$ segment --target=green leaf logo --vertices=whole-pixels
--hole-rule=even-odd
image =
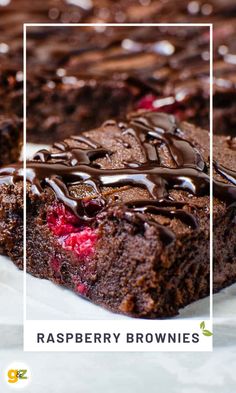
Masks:
[[[214,334],[208,330],[204,330],[202,331],[203,335],[207,336],[211,336]]]
[[[205,322],[204,321],[200,323],[200,329],[205,329]]]
[[[202,334],[205,336],[209,336],[207,337],[213,336],[213,333],[210,331],[206,329],[205,328],[205,323],[203,320],[200,324],[200,329],[202,330]]]

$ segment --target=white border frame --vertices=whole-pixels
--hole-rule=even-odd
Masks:
[[[209,129],[210,135],[210,213],[210,239],[209,243],[210,251],[210,291],[209,295],[210,299],[209,306],[209,323],[212,329],[213,323],[213,180],[212,182],[213,176],[213,24],[211,23],[62,23],[24,23],[23,28],[23,73],[24,77],[23,84],[23,119],[24,123],[23,132],[23,157],[24,179],[24,184],[26,184],[26,144],[27,140],[26,135],[26,121],[27,117],[26,108],[26,98],[27,52],[27,47],[26,43],[27,37],[27,28],[30,27],[97,27],[159,27],[163,26],[174,27],[208,27],[210,34],[209,52],[210,54],[209,64],[210,68],[209,83],[209,90],[210,95],[209,99],[210,119]],[[25,207],[23,215],[23,224],[24,228],[23,235],[23,264],[24,268],[23,277],[24,284],[23,287],[23,313],[24,335],[24,349],[28,349],[25,345],[26,323],[31,321],[27,319],[27,309],[26,300],[27,296],[26,283],[26,219],[27,215],[26,206],[26,187],[24,187],[24,205]],[[186,319],[184,323],[192,319]],[[76,322],[72,320],[66,322]],[[83,320],[79,320],[80,324]],[[43,322],[49,322],[47,321],[42,321]]]

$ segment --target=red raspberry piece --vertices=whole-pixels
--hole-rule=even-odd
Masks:
[[[145,96],[138,102],[137,107],[137,109],[143,109],[150,110],[158,112],[163,112],[171,114],[174,114],[177,118],[179,120],[183,120],[186,118],[186,114],[183,105],[175,100],[173,97],[166,97],[158,98],[151,94],[149,94]]]
[[[77,232],[81,230],[82,226],[79,219],[72,213],[62,204],[58,203],[49,208],[47,215],[47,223],[50,229],[53,233],[54,235],[58,236],[62,236],[75,232]]]
[[[85,259],[90,256],[94,253],[95,244],[97,240],[98,236],[96,230],[86,226],[82,225],[80,219],[67,209],[62,203],[58,203],[53,205],[48,211],[47,216],[47,223],[50,229],[54,235],[58,237],[59,242],[64,249],[75,252],[80,259]],[[53,259],[51,262],[52,269],[56,272],[59,268],[56,260]],[[94,208],[93,204],[91,208]]]
[[[141,98],[137,105],[137,109],[145,109],[150,110],[154,109],[153,104],[153,102],[158,98],[154,95],[152,94],[148,94]]]
[[[86,284],[82,283],[81,283],[77,285],[76,290],[80,295],[82,295],[86,296],[87,292],[88,292],[88,288]]]
[[[95,244],[98,238],[98,236],[96,230],[87,227],[81,231],[77,233],[72,233],[67,236],[64,240],[62,244],[63,248],[70,251],[74,251],[78,256],[81,259],[83,259],[90,256],[94,253]]]

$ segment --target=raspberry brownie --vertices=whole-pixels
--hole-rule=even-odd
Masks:
[[[174,113],[180,120],[188,120],[208,129],[209,73],[206,67],[209,59],[209,35],[198,27],[170,28],[162,26],[159,30],[154,28],[149,29],[141,27],[135,30],[135,34],[127,32],[126,37],[120,38],[117,28],[94,27],[93,35],[86,29],[71,27],[70,31],[62,25],[61,27],[28,28],[27,39],[28,54],[27,59],[29,80],[28,139],[45,142],[45,136],[48,142],[63,138],[77,131],[79,122],[80,129],[88,129],[98,125],[108,117],[123,117],[125,113],[138,107]],[[22,65],[22,24],[26,22],[60,22],[64,23],[87,22],[183,22],[214,23],[214,75],[214,127],[216,133],[236,135],[235,43],[235,3],[229,0],[196,1],[186,0],[176,3],[175,0],[136,1],[132,0],[115,2],[110,0],[97,1],[35,0],[32,4],[26,0],[12,0],[0,3],[0,29],[1,33],[0,54],[1,63],[6,63],[13,73],[12,82],[16,75],[21,75]],[[87,66],[97,65],[97,59],[91,61],[100,49],[104,55],[103,63],[109,59],[111,46],[116,51],[122,49],[127,59],[135,55],[141,59],[144,53],[149,55],[145,64],[152,68],[151,52],[162,52],[162,60],[144,76],[145,88],[143,82],[143,75],[133,75],[133,70],[126,69],[124,74],[119,67],[120,63],[125,64],[125,59],[116,60],[112,79],[106,84],[107,73],[105,68],[103,77],[87,73]],[[14,92],[6,90],[1,105],[5,103],[6,94],[10,98],[6,101],[15,114],[21,113],[22,101],[22,90],[12,85]],[[71,62],[78,66],[78,58],[82,60],[84,74],[79,73],[71,66]],[[83,64],[83,53],[91,56],[90,62]],[[109,90],[111,94],[111,105],[107,105]],[[120,77],[116,80],[118,69]],[[88,98],[84,100],[84,92]],[[141,61],[136,68],[141,67]],[[48,67],[52,68],[48,74]]]
[[[49,279],[110,310],[136,317],[156,318],[175,316],[182,307],[209,294],[209,192],[208,133],[185,122],[178,123],[173,116],[162,113],[148,112],[131,115],[126,122],[107,121],[101,127],[67,139],[63,142],[54,144],[51,150],[40,150],[27,165],[27,271],[37,277]],[[214,182],[215,198],[214,208],[215,222],[216,259],[215,264],[215,290],[220,289],[236,280],[235,229],[236,175],[232,168],[235,163],[234,142],[218,137],[216,147],[222,145],[215,162],[216,178]],[[19,164],[0,169],[1,197],[1,241],[2,251],[10,255],[16,265],[22,268],[22,170]],[[222,244],[226,245],[227,252],[223,252]]]
[[[81,131],[95,127],[108,118],[122,119],[130,111],[141,109],[160,111],[173,114],[180,120],[186,120],[204,128],[209,128],[209,94],[210,90],[209,79],[209,27],[181,27],[151,28],[145,27],[133,28],[109,27],[100,33],[88,28],[84,31],[81,27],[71,29],[63,27],[60,32],[50,29],[50,34],[43,30],[34,32],[34,28],[29,29],[29,38],[32,42],[29,48],[28,62],[33,64],[28,69],[28,139],[39,143],[42,139],[51,142]],[[232,21],[226,26],[222,27],[220,22],[215,23],[214,37],[215,47],[214,54],[215,60],[214,81],[214,129],[217,134],[235,135],[236,101],[234,51],[232,39],[235,33],[235,27]]]
[[[72,134],[95,127],[108,118],[123,119],[126,113],[140,108],[172,113],[181,120],[187,119],[197,123],[202,126],[208,126],[209,64],[209,59],[202,59],[202,50],[209,51],[208,28],[170,28],[165,30],[145,27],[141,28],[108,28],[98,35],[93,29],[87,29],[85,33],[81,27],[73,28],[63,28],[63,39],[58,45],[53,36],[45,35],[46,41],[41,39],[41,51],[38,47],[38,43],[32,46],[36,50],[29,51],[29,62],[38,58],[38,52],[43,53],[43,57],[47,58],[48,66],[35,65],[28,68],[28,124],[27,133],[28,139],[39,143],[42,138],[51,142]],[[34,37],[34,28],[30,28],[28,36]],[[190,73],[189,65],[193,60],[195,64]],[[79,43],[81,34],[83,38],[83,45]],[[73,43],[78,43],[78,49],[74,48]],[[66,50],[60,50],[63,42]],[[43,68],[43,72],[38,71]]]

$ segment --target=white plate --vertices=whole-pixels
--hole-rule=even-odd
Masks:
[[[46,280],[39,279],[27,274],[26,282],[27,298],[27,319],[124,319],[128,317],[113,313],[91,303],[69,290],[54,284]],[[4,311],[1,314],[1,323],[18,323],[22,321],[23,282],[23,272],[18,270],[10,260],[9,258],[0,256],[0,309]],[[223,290],[214,296],[214,317],[216,326],[229,327],[236,326],[236,284]],[[180,315],[176,318],[195,318],[206,319],[208,315],[209,305],[209,298],[205,298],[190,305],[181,310]],[[3,306],[9,304],[8,308]]]

